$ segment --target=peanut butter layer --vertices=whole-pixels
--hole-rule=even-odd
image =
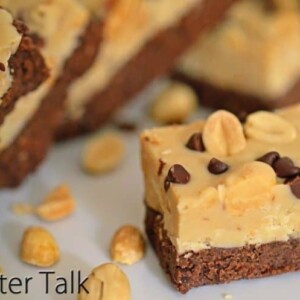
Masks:
[[[215,30],[200,41],[194,47],[181,61],[178,68],[182,72],[195,79],[207,82],[220,88],[232,90],[268,99],[275,99],[284,95],[293,87],[300,77],[300,7],[295,0],[278,0],[273,2],[278,2],[277,7],[272,10],[266,5],[267,1],[243,0],[235,5],[230,11],[227,19]]]
[[[28,1],[18,0],[0,0],[0,6],[4,7],[11,11],[16,16],[21,16],[29,28],[30,32],[39,36],[44,40],[44,46],[41,51],[51,70],[51,77],[35,91],[23,97],[19,100],[12,113],[8,115],[0,129],[0,150],[8,147],[35,113],[44,97],[48,94],[61,72],[65,62],[79,44],[80,38],[84,31],[89,21],[90,15],[87,9],[75,0],[32,0]]]
[[[299,120],[300,105],[273,113],[259,112],[250,115],[243,126],[235,116],[225,111],[219,111],[210,116],[207,121],[199,121],[189,125],[164,127],[145,131],[141,136],[142,162],[144,174],[146,201],[148,206],[163,214],[165,227],[170,239],[179,252],[194,251],[212,247],[239,247],[249,244],[261,244],[277,241],[283,241],[300,236],[300,185],[297,178],[300,174],[300,124]]]
[[[11,15],[4,9],[0,9],[0,28],[1,32],[0,47],[0,66],[1,64],[0,73],[0,103],[3,96],[4,96],[11,86],[12,82],[12,76],[10,73],[10,69],[8,65],[9,60],[11,57],[17,50],[20,44],[22,36],[18,32],[13,23],[13,19]]]
[[[71,85],[69,89],[69,94],[67,102],[67,118],[72,119],[79,119],[83,114],[85,109],[85,105],[93,95],[105,88],[122,67],[144,47],[147,42],[159,32],[179,22],[181,18],[188,14],[193,7],[203,0],[163,0],[157,1],[135,0],[129,0],[111,1],[112,5],[108,5],[108,1],[96,0],[91,0],[86,3],[94,8],[93,13],[99,11],[104,23],[103,38],[98,56],[92,68],[83,76]],[[86,1],[82,0],[83,4]]]

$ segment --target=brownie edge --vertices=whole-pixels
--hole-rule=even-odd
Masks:
[[[292,239],[282,242],[275,242],[259,245],[247,245],[243,247],[233,248],[212,248],[201,250],[197,252],[192,251],[179,255],[168,237],[164,227],[163,215],[147,206],[145,224],[147,235],[154,249],[162,267],[168,275],[178,291],[184,294],[194,287],[215,284],[227,283],[234,280],[259,278],[276,275],[283,273],[295,271],[300,269],[300,239]]]

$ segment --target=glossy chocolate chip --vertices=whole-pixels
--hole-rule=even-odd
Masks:
[[[263,162],[271,166],[273,166],[276,161],[280,158],[280,156],[278,152],[272,151],[267,153],[261,157],[256,160],[262,162]]]
[[[296,177],[294,180],[289,183],[292,193],[299,199],[300,199],[300,177]]]
[[[159,159],[159,163],[158,174],[157,172],[158,176],[162,175],[163,170],[166,164],[162,159]]]
[[[6,70],[6,68],[4,64],[0,62],[0,71],[5,72]]]
[[[202,152],[206,151],[205,150],[205,147],[203,142],[202,135],[201,133],[196,133],[191,136],[186,145],[186,147],[190,149],[191,150]]]
[[[189,182],[190,180],[190,175],[186,169],[181,165],[177,164],[175,164],[170,168],[167,177],[166,175],[164,186],[166,192],[169,188],[171,183],[180,184],[185,184]]]
[[[209,163],[208,166],[208,168],[209,172],[215,175],[217,175],[221,174],[225,172],[229,169],[229,166],[225,163],[215,158],[212,158]]]
[[[282,157],[284,158],[279,158],[278,160],[274,162],[273,167],[278,177],[283,178],[285,178],[294,177],[300,174],[300,168],[295,166],[293,162],[290,158],[286,157]]]

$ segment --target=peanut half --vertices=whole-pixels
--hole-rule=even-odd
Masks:
[[[167,124],[176,123],[180,123],[186,120],[197,108],[198,99],[194,91],[188,86],[184,84],[178,83],[173,83],[165,90],[160,94],[157,97],[150,108],[150,113],[153,120],[160,123]]]
[[[249,115],[246,121],[245,128],[245,132],[248,137],[264,142],[269,143],[275,143],[277,144],[288,143],[294,140],[297,136],[297,131],[295,127],[287,121],[281,117],[271,112],[260,111]]]
[[[70,215],[74,212],[76,204],[74,199],[71,194],[69,187],[65,185],[61,185],[48,194],[44,200],[41,204],[37,206],[36,210],[36,214],[42,219],[46,221],[56,221],[64,218]]]
[[[46,230],[40,227],[30,227],[24,232],[21,247],[21,259],[25,262],[32,265],[42,267],[49,267],[55,264],[59,260],[60,256],[60,252],[57,243],[52,235]]]
[[[100,174],[108,172],[114,169],[121,163],[124,158],[125,154],[125,145],[123,140],[118,134],[110,133],[98,138],[91,140],[87,145],[84,151],[82,164],[85,171],[91,174]]]
[[[94,269],[89,276],[85,286],[89,293],[87,293],[83,288],[78,296],[78,300],[131,300],[131,291],[129,281],[127,277],[121,269],[116,265],[111,263],[107,263],[100,266]]]
[[[276,175],[271,166],[261,162],[255,161],[253,162],[247,163],[228,176],[225,181],[225,198],[224,200],[226,209],[232,213],[238,215],[243,214],[246,210],[263,206],[272,202],[272,189],[276,183]]]
[[[236,154],[242,151],[246,146],[246,140],[243,132],[243,128],[240,122],[237,117],[230,113],[224,110],[220,110],[212,114],[208,119],[205,124],[203,132],[203,141],[207,150],[212,154],[218,156],[228,156]]]
[[[125,225],[118,230],[115,234],[112,240],[111,244],[111,248],[110,250],[112,259],[117,262],[124,264],[131,265],[137,262],[143,258],[145,254],[145,241],[141,232],[136,227],[129,225]]]

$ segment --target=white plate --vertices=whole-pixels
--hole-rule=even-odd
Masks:
[[[83,276],[87,275],[92,268],[110,260],[108,250],[111,237],[118,227],[128,223],[143,227],[144,212],[143,201],[143,185],[139,159],[139,148],[137,134],[124,134],[127,145],[127,156],[124,164],[116,171],[108,175],[97,177],[91,177],[83,173],[80,168],[80,157],[87,137],[61,145],[56,146],[45,163],[39,170],[36,175],[32,177],[21,187],[14,191],[0,192],[0,266],[8,277],[33,277],[29,285],[29,293],[17,295],[7,294],[0,294],[0,299],[20,299],[24,300],[41,299],[59,299],[68,300],[77,299],[76,295],[68,294],[59,296],[54,292],[55,278],[60,276],[68,278],[71,270],[81,270]],[[224,294],[231,294],[233,300],[293,300],[300,299],[300,277],[299,273],[288,274],[260,280],[245,280],[225,285],[211,286],[194,289],[184,296],[176,292],[164,275],[153,252],[149,246],[146,258],[134,266],[122,267],[129,277],[131,283],[134,300],[174,300],[178,299],[193,300],[224,300]],[[23,264],[19,258],[20,242],[23,231],[28,225],[42,225],[49,229],[57,239],[62,252],[61,261],[52,269],[57,273],[50,278],[49,294],[46,294],[45,276],[38,273],[39,269]],[[47,192],[62,182],[66,182],[70,185],[78,203],[78,208],[75,214],[68,219],[54,223],[43,223],[33,216],[15,216],[10,209],[11,204],[15,202],[28,202],[34,204],[38,203]],[[145,102],[139,102],[126,108],[122,115],[132,118],[141,120],[145,119]],[[148,92],[142,98],[151,98],[152,91]],[[145,127],[150,125],[147,121],[143,121]],[[202,116],[208,113],[202,109]]]

